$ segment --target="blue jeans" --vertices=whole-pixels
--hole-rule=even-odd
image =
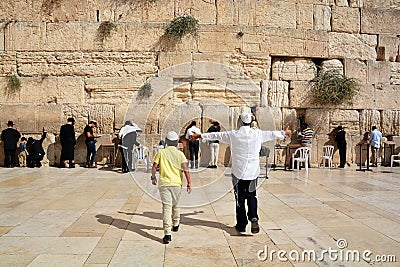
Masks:
[[[92,166],[94,162],[96,154],[96,148],[95,141],[88,141],[87,143],[86,141],[87,150],[87,154],[86,161],[89,166]]]

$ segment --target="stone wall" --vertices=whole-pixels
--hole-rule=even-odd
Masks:
[[[313,160],[317,164],[322,145],[328,142],[331,129],[340,124],[346,127],[349,141],[348,158],[351,163],[355,161],[355,145],[374,124],[387,136],[400,135],[400,31],[398,25],[400,18],[400,2],[395,0],[291,0],[235,1],[127,0],[55,0],[0,0],[0,91],[0,127],[4,128],[8,120],[14,120],[24,134],[38,134],[44,125],[55,137],[68,116],[75,116],[77,136],[90,118],[99,121],[98,133],[110,134],[128,118],[134,118],[145,131],[142,141],[151,146],[170,128],[182,132],[187,122],[197,117],[204,131],[208,126],[208,118],[214,118],[223,122],[225,129],[234,129],[237,113],[252,106],[258,117],[271,116],[274,120],[259,118],[265,127],[298,129],[298,118],[302,116],[317,132]],[[307,82],[312,79],[317,66],[340,69],[347,76],[357,78],[361,88],[352,106],[323,107],[309,103]],[[189,13],[200,21],[199,38],[187,37],[175,44],[166,43],[163,37],[164,30],[173,17]],[[103,21],[112,21],[116,27],[104,41],[98,40],[98,29]],[[21,89],[12,93],[7,88],[8,78],[15,74],[21,82]],[[146,81],[152,85],[152,96],[147,99],[138,99],[140,88]],[[57,162],[55,155],[49,157],[50,163]],[[84,153],[83,145],[77,154]],[[229,161],[221,156],[220,161]]]

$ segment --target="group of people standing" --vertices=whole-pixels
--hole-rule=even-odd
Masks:
[[[6,168],[12,168],[17,166],[26,167],[41,167],[41,162],[44,158],[45,152],[42,145],[43,142],[46,137],[47,133],[46,129],[43,127],[42,135],[40,139],[35,139],[32,137],[27,138],[21,135],[19,128],[14,129],[15,124],[11,120],[7,122],[7,128],[1,132],[1,141],[3,142],[4,152],[5,157],[4,160],[4,164]],[[17,162],[17,152],[19,149],[18,158],[18,165]],[[18,141],[20,141],[20,145],[18,150]]]

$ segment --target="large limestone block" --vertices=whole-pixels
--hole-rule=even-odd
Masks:
[[[43,49],[44,47],[46,36],[47,31],[47,27],[46,23],[40,22],[12,22],[7,25],[4,31],[5,35],[4,36],[5,40],[4,43],[5,50],[20,51],[25,51],[34,50],[39,51]]]
[[[259,106],[260,102],[260,98],[261,92],[260,88],[250,81],[243,80],[245,81],[236,81],[228,82],[226,85],[225,97],[229,105],[233,106],[242,105],[246,105],[250,107]]]
[[[270,81],[266,83],[263,83],[264,86],[267,86],[268,90],[268,105],[271,107],[288,107],[289,105],[289,83],[284,81]]]
[[[160,37],[162,36],[163,32],[162,28],[148,25],[144,24],[134,24],[128,23],[130,24],[126,24],[126,50],[131,51],[151,51],[157,48],[158,45],[160,45]]]
[[[321,62],[321,67],[330,70],[336,70],[343,74],[344,70],[342,69],[344,68],[343,65],[342,61],[341,61],[337,59],[332,59],[328,60],[325,60]]]
[[[5,102],[38,104],[51,103],[63,104],[64,103],[84,103],[85,97],[83,87],[83,79],[76,77],[20,77],[21,88],[18,92],[7,94],[0,94],[0,102],[6,103]],[[7,83],[7,79],[4,77],[2,84]]]
[[[95,52],[91,53],[87,52],[24,52],[22,53],[17,53],[17,59],[18,69],[21,75],[30,76],[76,76],[99,77],[114,77],[137,76],[150,76],[157,72],[157,68],[154,64],[154,53],[122,52]]]
[[[204,133],[205,132],[207,131],[210,125],[209,124],[209,119],[212,119],[217,121],[220,123],[221,129],[226,130],[231,128],[229,121],[230,110],[228,106],[223,103],[211,100],[209,103],[205,104],[202,105],[203,128],[201,129]]]
[[[256,116],[259,128],[262,130],[281,130],[282,128],[282,109],[277,107],[257,107],[256,110]]]
[[[349,2],[349,6],[352,7],[359,8],[363,7],[365,1],[363,0],[350,0]]]
[[[82,43],[83,36],[87,36],[83,32],[83,24],[75,22],[67,23],[59,22],[61,23],[46,23],[46,40],[44,46],[43,45],[44,50],[51,51],[78,51],[83,48]]]
[[[16,54],[15,52],[0,51],[0,76],[11,76],[17,73]]]
[[[306,43],[305,36],[304,32],[302,30],[282,29],[269,29],[262,32],[265,34],[264,41],[262,45],[261,51],[266,51],[272,56],[286,56],[299,57],[304,55]]]
[[[332,31],[339,32],[355,33],[359,33],[360,31],[360,13],[358,8],[341,7],[337,6],[339,7],[333,7],[332,10]]]
[[[254,83],[258,83],[261,79],[269,79],[270,75],[271,58],[264,53],[250,53],[248,52],[244,54],[235,53],[226,55],[226,60],[229,67],[225,67],[225,71],[227,74],[227,78],[231,80],[246,80],[250,78]]]
[[[368,60],[367,63],[367,68],[368,66],[367,72],[368,76],[367,77],[368,83],[375,84],[389,84],[390,82],[390,78],[391,74],[390,70],[390,66],[389,62]]]
[[[331,32],[329,35],[329,58],[344,58],[364,60],[375,60],[377,55],[376,52],[377,41],[377,37],[372,35],[368,35],[362,34],[360,35],[356,34],[352,34]]]
[[[212,0],[208,1],[193,1],[192,4],[191,15],[198,19],[200,24],[210,24],[215,25],[216,23],[217,15],[217,11],[216,0]]]
[[[292,108],[302,108],[311,107],[315,106],[311,103],[310,95],[311,89],[308,82],[304,81],[291,81],[290,83],[289,100],[289,106]]]
[[[236,24],[234,20],[234,24],[249,26],[254,26],[256,25],[257,17],[256,19],[257,14],[257,10],[256,10],[258,5],[257,1],[253,0],[249,0],[251,1],[235,1],[236,4],[237,2],[238,21]],[[229,1],[229,5],[233,2]]]
[[[191,84],[189,83],[185,83],[174,87],[173,92],[173,103],[176,104],[182,104],[180,103],[186,102],[192,99],[191,86]]]
[[[398,23],[400,15],[400,9],[387,9],[387,7],[384,9],[379,9],[365,8],[361,9],[361,32],[371,34],[384,34],[399,35],[399,30]]]
[[[213,99],[213,100],[222,101],[222,102],[227,104],[227,106],[229,102],[230,101],[225,99],[225,93],[226,87],[223,85],[213,82],[215,81],[207,80],[202,80],[198,81],[194,81],[192,84],[191,90],[192,90],[193,99],[197,101]]]
[[[304,34],[305,41],[304,46],[303,57],[307,57],[328,58],[328,32],[324,31],[306,31]]]
[[[330,117],[330,113],[331,114],[329,109],[313,109],[311,108],[306,110],[305,115],[305,120],[315,132],[317,134],[326,134],[330,132],[331,130],[329,122]]]
[[[384,1],[378,0],[367,0],[369,1],[362,0],[358,0],[364,2],[363,5],[363,7],[370,8],[378,8],[386,9],[390,8],[393,9],[398,8],[400,7],[400,3],[396,0],[388,0]]]
[[[115,19],[122,22],[144,22],[142,23],[151,22],[167,22],[171,21],[174,17],[174,1],[168,0],[164,1],[115,1]],[[110,5],[112,2],[105,1]]]
[[[299,81],[307,81],[313,79],[315,75],[316,67],[311,59],[303,59],[299,58],[291,59],[280,59],[278,58],[272,61],[272,80]]]
[[[346,110],[336,109],[330,111],[329,120],[329,125],[331,130],[339,125],[341,125],[346,128],[346,132],[350,134],[356,134],[360,132],[359,124],[360,116],[359,112],[355,110]]]
[[[375,90],[373,86],[369,84],[360,84],[358,93],[354,96],[353,100],[353,104],[350,108],[357,109],[368,109],[375,108],[375,98],[374,96]]]
[[[382,133],[385,135],[400,135],[400,111],[398,110],[385,110],[383,111],[382,112]]]
[[[238,33],[231,31],[230,27],[226,29],[221,29],[217,31],[213,30],[214,31],[203,31],[198,35],[200,35],[198,43],[200,44],[198,48],[200,52],[234,52],[236,47],[241,47],[240,43],[236,35]],[[219,42],[215,42],[216,39]]]
[[[376,110],[361,110],[360,113],[359,128],[360,126],[360,135],[363,136],[365,132],[370,132],[373,125],[379,127],[380,124],[381,126],[381,115],[380,111]]]
[[[116,23],[112,22],[115,28],[111,30],[109,34],[104,33],[99,30],[103,26],[98,22],[96,23],[80,23],[82,33],[81,42],[81,50],[86,51],[122,51],[126,50],[125,46],[127,37],[130,32],[126,31],[125,23]],[[69,50],[75,50],[73,49],[66,49]]]
[[[400,62],[390,62],[390,70],[391,72],[390,83],[394,85],[400,85]]]
[[[266,0],[268,1],[256,2],[256,21],[255,26],[265,26],[275,28],[289,28],[296,29],[296,4],[292,2],[284,1],[280,1]]]
[[[385,110],[388,109],[398,109],[400,105],[400,93],[399,86],[393,85],[384,85],[382,86],[375,86],[375,92],[374,96],[375,100],[375,105],[373,106],[379,109]]]
[[[85,79],[85,90],[88,94],[89,99],[86,101],[89,103],[104,103],[115,104],[128,103],[134,98],[134,94],[142,84],[143,82],[140,80],[128,77],[118,77],[114,78],[106,77],[99,77],[95,78],[89,78]]]
[[[301,29],[307,29],[312,30],[313,28],[313,6],[312,4],[308,4],[296,3],[296,28]]]
[[[399,53],[400,39],[400,37],[381,34],[378,37],[378,44],[379,48],[377,49],[384,49],[384,57],[380,60],[390,61],[394,62]]]
[[[5,32],[4,34],[6,24],[4,23],[0,23],[0,51],[6,50],[5,49]],[[1,6],[0,9],[1,11]],[[1,18],[0,20],[1,22]]]
[[[115,106],[106,104],[92,104],[88,105],[76,104],[64,104],[62,109],[64,120],[62,123],[64,123],[66,116],[73,116],[76,120],[75,125],[75,129],[76,133],[82,132],[88,121],[93,119],[97,121],[97,128],[95,128],[97,133],[105,133],[109,134],[114,132],[115,122]]]
[[[356,79],[360,83],[366,83],[367,81],[367,64],[361,60],[347,59],[348,58],[344,59],[344,74],[348,77]]]
[[[178,70],[177,65],[188,63],[192,62],[192,53],[186,52],[160,52],[158,55],[158,66],[160,70],[160,74],[162,75],[166,75],[167,71],[165,71],[169,68],[172,70]],[[191,69],[188,65],[184,65],[183,69],[185,74],[184,73],[183,77],[190,75],[190,71]],[[170,74],[177,77],[182,75],[176,74]]]
[[[62,106],[57,104],[36,105],[28,104],[13,104],[9,105],[0,105],[0,114],[2,118],[7,118],[3,121],[13,120],[16,125],[15,127],[19,128],[22,133],[37,133],[41,132],[43,127],[45,127],[49,133],[57,133],[62,122],[61,120],[62,116]]]
[[[220,25],[237,25],[238,23],[239,15],[238,4],[236,1],[234,2],[227,0],[221,0],[216,2],[216,7],[218,11],[217,14],[217,24]]]
[[[329,6],[321,5],[314,5],[314,30],[331,31],[331,9]]]
[[[286,127],[288,127],[293,131],[297,129],[298,128],[298,124],[297,113],[296,109],[294,109],[282,108],[282,124],[281,129],[286,129]],[[279,129],[278,127],[277,129]]]

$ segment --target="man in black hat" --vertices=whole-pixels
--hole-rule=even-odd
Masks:
[[[74,160],[74,151],[76,144],[76,140],[74,128],[74,122],[75,122],[74,118],[71,117],[67,119],[67,123],[66,124],[61,126],[60,131],[60,142],[62,147],[60,161],[60,167],[66,167],[73,168],[75,167]]]
[[[336,127],[336,133],[335,140],[337,143],[338,151],[339,149],[340,163],[339,168],[344,168],[346,163],[346,149],[347,143],[345,137],[345,132],[342,126],[340,125]]]
[[[16,166],[16,156],[17,144],[21,135],[18,128],[16,129],[13,128],[14,124],[13,121],[8,121],[7,126],[9,127],[1,132],[1,140],[3,141],[5,158],[4,163],[5,167],[9,167],[12,168]]]

